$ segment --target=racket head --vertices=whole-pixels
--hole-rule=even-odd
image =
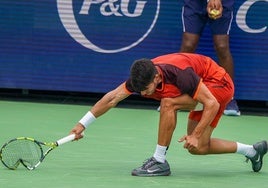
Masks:
[[[26,137],[19,137],[9,141],[3,145],[0,151],[0,158],[3,164],[9,169],[14,170],[21,164],[28,169],[31,170],[35,169],[42,161],[46,155],[47,154],[55,147],[56,147],[56,144],[52,143],[43,143],[36,140],[32,138]],[[44,151],[41,145],[46,145],[50,147],[51,148],[44,153]]]

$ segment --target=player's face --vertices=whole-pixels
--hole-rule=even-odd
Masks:
[[[155,92],[157,85],[157,83],[156,78],[152,81],[154,82],[152,82],[147,86],[145,90],[141,91],[141,95],[144,95],[142,96],[147,95],[151,95]]]

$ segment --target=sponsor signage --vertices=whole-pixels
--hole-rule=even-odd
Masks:
[[[39,1],[32,1],[5,0],[1,3],[0,36],[0,88],[13,88],[64,91],[93,92],[104,93],[112,89],[127,78],[130,65],[136,59],[145,57],[150,58],[163,54],[177,52],[180,47],[182,30],[181,15],[182,1],[139,0],[57,0],[52,2],[47,0]],[[258,0],[235,0],[234,18],[230,35],[230,43],[235,65],[236,98],[248,100],[268,100],[268,33],[267,29],[268,17],[266,12],[268,1]],[[206,28],[199,45],[197,52],[211,57],[217,61],[212,42],[210,31]]]

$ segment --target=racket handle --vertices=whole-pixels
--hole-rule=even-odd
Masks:
[[[65,137],[60,139],[56,142],[58,146],[62,145],[63,144],[74,140],[75,138],[75,134],[70,134],[72,135],[69,135]]]
[[[62,138],[57,141],[56,142],[56,143],[58,146],[66,143],[74,140],[75,138],[75,134],[72,134],[67,136],[63,138]],[[84,136],[84,132],[82,132],[81,135]]]

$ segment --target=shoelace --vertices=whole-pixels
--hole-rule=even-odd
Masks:
[[[142,169],[146,169],[150,167],[157,162],[153,157],[151,158],[150,158],[144,161],[142,167]]]

